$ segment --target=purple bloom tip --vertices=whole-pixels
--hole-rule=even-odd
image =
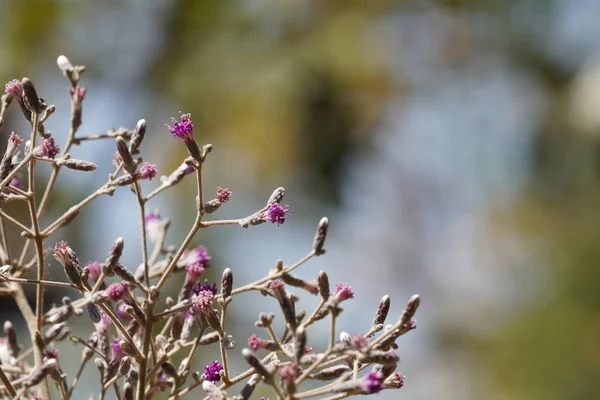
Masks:
[[[379,370],[375,372],[371,372],[367,375],[361,379],[360,386],[363,391],[371,394],[376,393],[384,389],[384,385],[382,381],[383,375]]]
[[[173,136],[182,138],[185,140],[192,139],[193,131],[194,126],[191,120],[191,114],[187,113],[187,114],[180,113],[180,121],[178,121],[174,118],[171,118],[172,126],[167,125],[170,132]]]
[[[286,214],[290,213],[290,209],[286,206],[282,206],[274,201],[269,207],[267,211],[266,216],[267,220],[272,223],[276,223],[279,225],[283,224],[285,221]]]
[[[204,284],[202,284],[198,283],[194,289],[194,292],[197,296],[200,292],[205,291],[209,291],[213,293],[215,296],[217,292],[217,288],[216,283],[212,283],[212,284],[208,283],[208,280],[205,280]]]
[[[156,166],[156,165],[148,163],[144,163],[140,169],[140,174],[142,178],[151,180],[152,179],[157,176],[158,170]]]
[[[212,362],[212,363],[205,366],[205,372],[202,376],[204,380],[212,382],[216,382],[220,381],[221,378],[220,371],[223,370],[223,366],[217,361],[216,360]]]
[[[335,300],[339,303],[346,300],[355,298],[354,297],[354,293],[350,285],[346,283],[340,283],[336,285],[336,289],[334,294]]]

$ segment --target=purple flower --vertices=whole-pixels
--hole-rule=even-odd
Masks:
[[[340,283],[336,285],[336,289],[334,295],[335,300],[339,303],[349,299],[353,299],[354,297],[354,293],[350,285],[346,283]]]
[[[102,263],[101,263],[97,261],[94,261],[87,264],[86,267],[89,271],[89,279],[90,279],[96,283],[100,276],[101,275]]]
[[[371,372],[367,375],[365,377],[361,378],[358,384],[362,391],[371,394],[376,393],[385,388],[382,382],[383,378],[383,374],[379,371],[375,372]]]
[[[23,90],[22,85],[20,81],[16,79],[14,79],[6,83],[5,88],[5,93],[10,95],[17,100],[17,101],[22,102],[22,92]]]
[[[9,144],[20,145],[23,141],[22,137],[12,132],[9,136]]]
[[[368,348],[370,344],[368,338],[365,337],[359,334],[355,334],[351,339],[351,343],[353,347],[360,351],[364,351]]]
[[[145,218],[145,223],[146,229],[151,241],[155,242],[159,239],[161,231],[161,227],[162,219],[158,213],[148,213]]]
[[[213,295],[216,295],[217,289],[216,283],[209,284],[207,279],[206,281],[205,279],[205,283],[203,284],[198,283],[194,289],[194,292],[197,296],[200,292],[205,291],[209,291],[213,293]]]
[[[192,303],[193,304],[193,308],[199,311],[204,312],[209,312],[212,308],[214,293],[209,290],[203,290],[198,293],[194,299]]]
[[[142,178],[152,180],[157,175],[158,171],[156,165],[148,163],[144,163],[140,169],[140,174]]]
[[[402,388],[404,385],[404,381],[406,377],[400,373],[396,372],[385,379],[384,384],[389,385],[398,389]]]
[[[193,140],[193,130],[194,126],[191,120],[191,113],[184,114],[180,112],[180,121],[178,121],[174,118],[171,118],[172,126],[166,125],[173,136],[183,138],[184,141]]]
[[[287,213],[290,213],[290,209],[286,206],[282,206],[275,202],[273,202],[269,207],[266,213],[266,218],[269,222],[273,223],[277,223],[279,226],[285,222],[285,217]]]
[[[258,350],[258,349],[262,348],[263,342],[263,340],[257,336],[256,335],[252,335],[248,340],[248,344],[250,348],[254,351]]]
[[[43,138],[40,143],[40,145],[36,148],[34,152],[35,156],[49,158],[54,159],[60,151],[59,146],[55,142],[53,138]]]
[[[205,366],[205,372],[202,376],[203,379],[214,383],[220,381],[221,378],[220,371],[223,370],[223,366],[217,361],[216,360],[212,362],[212,363]]]
[[[232,193],[229,189],[225,188],[218,187],[216,191],[216,195],[217,201],[218,199],[220,203],[225,203],[229,201],[231,197]]]
[[[185,253],[182,259],[183,263],[186,264],[186,270],[189,277],[191,279],[195,282],[204,272],[204,271],[209,265],[211,258],[207,250],[204,246],[199,246]]]
[[[117,282],[112,284],[106,289],[106,293],[108,296],[112,301],[116,301],[120,300],[125,296],[128,294],[129,289],[127,285],[125,283],[121,282]]]
[[[296,365],[292,364],[288,364],[286,365],[280,369],[279,373],[280,375],[281,381],[289,385],[291,383],[295,380],[298,375],[298,368]]]

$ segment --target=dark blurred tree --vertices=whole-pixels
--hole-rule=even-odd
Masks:
[[[268,1],[251,6],[243,1],[206,1],[180,0],[173,3],[166,20],[166,38],[150,72],[156,86],[176,99],[201,122],[203,135],[211,136],[248,155],[264,177],[274,171],[279,174],[302,171],[309,187],[330,200],[338,200],[337,185],[343,160],[360,146],[368,144],[372,130],[379,120],[389,98],[401,89],[391,74],[391,65],[385,48],[391,43],[378,42],[377,26],[385,16],[397,3],[393,1]]]

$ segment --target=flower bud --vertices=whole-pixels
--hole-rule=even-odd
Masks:
[[[318,225],[317,230],[313,242],[313,249],[316,255],[321,255],[325,253],[325,251],[323,248],[326,239],[328,228],[328,217],[323,217],[320,221]]]
[[[296,364],[299,364],[300,360],[305,353],[307,340],[306,334],[305,330],[303,326],[299,326],[296,331],[294,335],[294,359]]]
[[[128,356],[124,356],[121,360],[119,364],[118,370],[118,374],[121,376],[125,376],[129,372],[131,365],[131,360]]]
[[[112,275],[116,265],[119,261],[123,251],[124,245],[124,239],[120,236],[115,242],[108,257],[105,262],[103,268],[103,272],[107,275]]]
[[[71,170],[84,171],[93,171],[97,169],[97,165],[91,162],[85,160],[75,159],[70,158],[68,159],[59,159],[55,161],[58,166],[64,166]]]
[[[271,385],[274,383],[273,376],[273,372],[269,370],[257,356],[250,350],[245,348],[241,351],[243,356],[251,367],[255,369],[258,374],[262,376],[266,383]]]
[[[25,387],[29,388],[37,385],[49,374],[51,370],[56,369],[58,362],[55,358],[50,358],[45,361],[39,369],[35,371],[28,377],[24,383]]]
[[[88,303],[86,307],[89,316],[93,323],[99,323],[101,320],[101,315],[99,307],[96,304],[92,303]]]
[[[282,187],[277,187],[279,188],[275,189],[269,198],[267,203],[267,207],[273,203],[280,203],[283,198],[285,194],[285,189]]]
[[[135,155],[139,153],[139,148],[145,136],[146,132],[146,119],[140,119],[137,123],[133,131],[129,146],[129,150],[132,155]]]
[[[222,276],[221,287],[221,293],[222,297],[224,300],[230,297],[232,292],[232,288],[233,280],[232,270],[230,268],[226,268],[223,272]]]
[[[318,278],[319,293],[324,301],[328,300],[330,296],[330,286],[328,276],[326,272],[324,271],[320,271]]]
[[[338,365],[323,369],[318,372],[311,374],[311,379],[319,380],[323,380],[323,381],[336,379],[347,373],[353,371],[349,366],[342,364]]]
[[[70,281],[74,284],[81,290],[84,288],[83,283],[81,278],[81,274],[83,269],[79,261],[76,256],[75,252],[68,246],[66,242],[62,241],[55,245],[54,252],[54,256],[63,266],[66,274]]]
[[[250,399],[250,398],[258,384],[262,379],[262,378],[259,374],[255,374],[251,376],[251,377],[245,385],[240,392],[238,396],[235,397],[235,400],[246,400]]]
[[[129,150],[126,142],[121,136],[117,136],[115,140],[116,144],[117,150],[119,154],[125,170],[131,174],[133,174],[136,170],[136,166],[134,161],[132,155]]]
[[[9,348],[10,354],[12,357],[16,357],[20,351],[21,347],[18,343],[17,336],[16,332],[12,323],[7,320],[4,324],[4,334],[7,340]]]
[[[400,319],[399,323],[398,323],[401,327],[407,325],[414,315],[420,304],[420,296],[416,294],[409,299],[406,307],[403,312]]]
[[[385,295],[379,302],[378,309],[375,315],[372,325],[374,326],[385,323],[388,313],[390,308],[391,300],[389,295]]]
[[[40,113],[47,107],[40,99],[37,94],[37,92],[31,80],[27,78],[23,78],[21,82],[23,90],[23,99],[28,109],[35,113]]]

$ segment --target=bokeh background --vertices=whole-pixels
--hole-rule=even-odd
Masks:
[[[185,157],[185,149],[163,127],[179,110],[192,113],[199,142],[215,145],[206,167],[206,191],[222,186],[232,189],[235,197],[217,215],[224,218],[244,216],[259,208],[275,187],[284,185],[293,214],[283,226],[260,226],[248,231],[233,227],[203,230],[193,243],[208,245],[214,261],[208,277],[215,280],[225,266],[233,268],[237,284],[263,276],[279,257],[291,263],[309,251],[315,227],[322,215],[331,218],[326,256],[310,262],[301,272],[308,279],[326,268],[332,281],[353,284],[357,299],[348,304],[339,327],[351,333],[367,331],[380,296],[390,293],[394,320],[412,293],[422,294],[417,328],[398,343],[407,385],[400,391],[379,394],[381,399],[595,399],[600,388],[600,82],[600,2],[593,0],[441,0],[435,1],[335,0],[11,1],[4,0],[0,8],[0,77],[5,81],[27,75],[47,102],[58,107],[47,125],[60,144],[68,134],[68,86],[54,62],[60,53],[89,68],[81,83],[88,88],[81,136],[148,120],[149,132],[142,149],[146,160],[157,164],[161,172],[168,175]],[[121,189],[114,197],[96,200],[60,237],[68,239],[82,260],[104,259],[115,237],[125,237],[127,262],[131,269],[139,263],[138,223],[133,194]],[[80,145],[71,152],[101,166],[94,174],[67,171],[61,175],[47,221],[102,184],[112,168],[113,142]],[[174,243],[185,235],[194,215],[194,182],[186,181],[149,205],[174,220],[168,241]],[[275,304],[254,296],[233,304],[232,332],[242,348],[259,311],[276,311]],[[2,133],[27,131],[25,122],[16,108],[11,110]],[[83,399],[96,385],[96,372],[90,368],[79,392]],[[326,326],[317,325],[311,333],[317,347],[326,339]],[[63,279],[62,272],[50,258],[52,279]],[[82,333],[90,326],[83,316],[78,322]],[[203,353],[198,369],[215,356]],[[20,320],[6,308],[4,319]],[[57,301],[66,293],[48,292]],[[238,359],[233,371],[246,368]]]

